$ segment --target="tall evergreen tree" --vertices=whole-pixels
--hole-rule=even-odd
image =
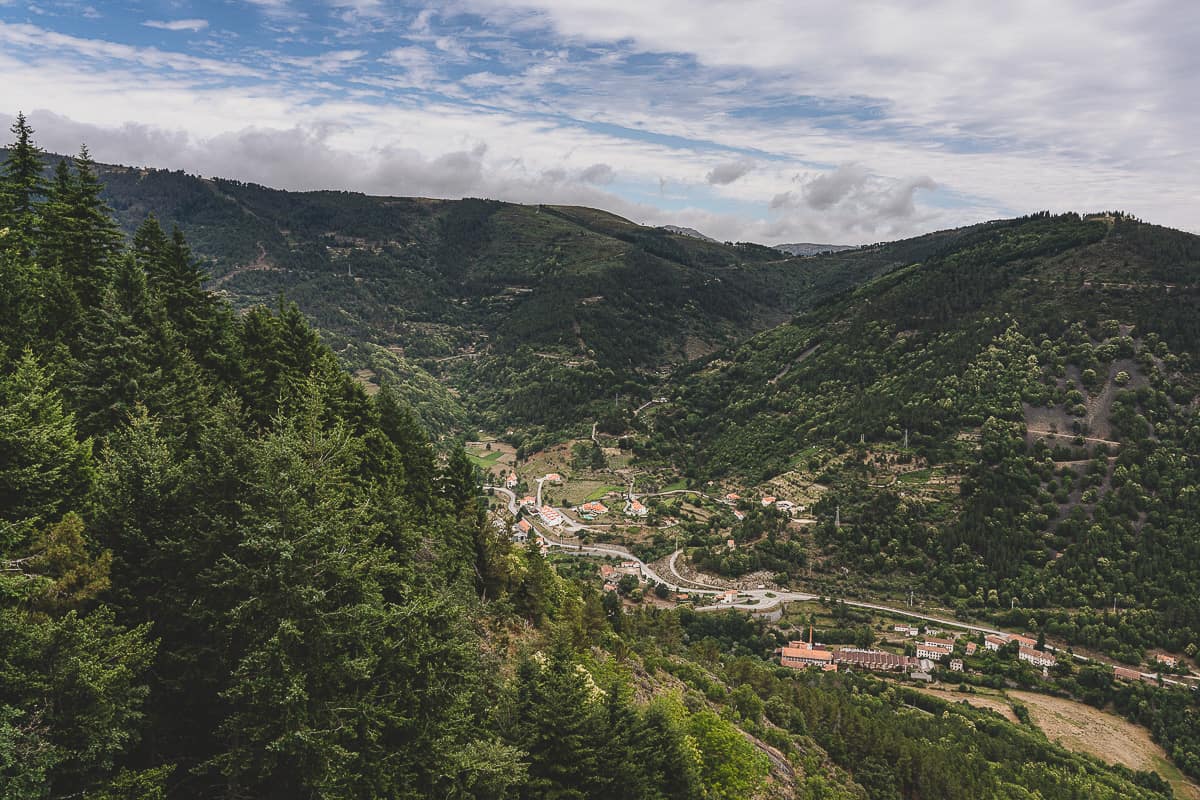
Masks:
[[[47,188],[42,174],[43,166],[42,152],[32,139],[34,131],[29,125],[23,113],[19,113],[16,122],[9,128],[15,137],[3,167],[3,179],[0,183],[0,228],[10,228],[10,240],[22,252],[27,254],[31,250],[37,225],[37,207]]]
[[[113,267],[113,259],[122,247],[123,237],[101,195],[103,187],[96,172],[96,166],[85,145],[74,159],[75,177],[66,201],[69,226],[65,232],[67,241],[62,262],[62,270],[71,280],[76,293],[85,307],[98,305],[104,286],[108,284]]]
[[[10,523],[23,522],[42,524],[58,519],[66,511],[81,509],[93,486],[94,476],[91,440],[79,439],[73,414],[66,410],[61,395],[30,352],[26,352],[11,373],[0,378],[0,519]],[[6,534],[0,533],[0,543]]]

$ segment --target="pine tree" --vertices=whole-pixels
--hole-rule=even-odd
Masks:
[[[12,373],[0,378],[0,520],[40,525],[58,519],[64,512],[81,508],[93,485],[92,442],[78,438],[74,416],[66,410],[61,396],[31,353],[26,352]],[[0,532],[0,546],[5,535]]]
[[[132,241],[132,250],[139,263],[153,283],[166,273],[166,266],[169,255],[170,243],[156,216],[152,212],[145,219],[135,232]]]
[[[433,447],[410,407],[402,402],[392,386],[385,384],[373,399],[381,430],[396,448],[404,471],[405,485],[417,506],[427,507],[432,503],[436,470]]]
[[[108,284],[112,270],[112,262],[122,247],[123,236],[111,216],[110,210],[101,198],[103,187],[95,171],[95,164],[86,147],[81,147],[80,153],[74,158],[75,176],[66,199],[69,226],[65,232],[67,246],[61,264],[62,271],[70,278],[76,294],[85,308],[97,305],[104,287]]]
[[[517,699],[520,722],[517,741],[529,752],[529,779],[523,796],[529,798],[556,798],[560,800],[580,800],[593,796],[592,791],[600,786],[600,764],[605,736],[602,694],[587,671],[564,651],[556,649],[551,655],[538,654],[519,664],[517,674]]]
[[[3,178],[0,184],[0,229],[9,227],[8,242],[26,256],[33,247],[37,225],[37,205],[47,189],[42,174],[43,167],[42,152],[32,140],[33,130],[22,113],[18,113],[17,119],[10,129],[15,138],[3,167]]]

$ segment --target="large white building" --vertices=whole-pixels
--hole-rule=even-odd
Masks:
[[[920,659],[929,659],[934,661],[938,661],[942,658],[950,655],[953,651],[951,647],[933,644],[918,644],[916,647],[916,657]]]
[[[1025,661],[1036,667],[1045,667],[1052,666],[1057,662],[1053,654],[1040,651],[1024,646],[1020,646],[1018,655],[1020,660]]]

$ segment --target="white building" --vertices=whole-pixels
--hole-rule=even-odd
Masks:
[[[920,659],[928,659],[932,661],[940,661],[941,658],[951,655],[953,648],[937,645],[918,644],[916,648],[916,657]]]
[[[1024,646],[1020,646],[1019,651],[1019,659],[1027,662],[1036,667],[1047,667],[1052,666],[1056,663],[1056,659],[1052,654],[1043,652]]]

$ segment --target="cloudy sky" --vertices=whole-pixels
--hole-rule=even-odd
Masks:
[[[341,188],[377,194],[490,197],[525,202],[577,203],[603,207],[646,224],[683,224],[728,241],[867,243],[1029,211],[1122,209],[1154,222],[1200,232],[1200,4],[1190,0],[1007,0],[1001,3],[919,0],[850,3],[791,0],[451,0],[432,4],[382,0],[147,0],[114,3],[0,0],[0,114],[27,113],[45,149],[70,152],[86,141],[97,160],[174,168],[294,189]]]

